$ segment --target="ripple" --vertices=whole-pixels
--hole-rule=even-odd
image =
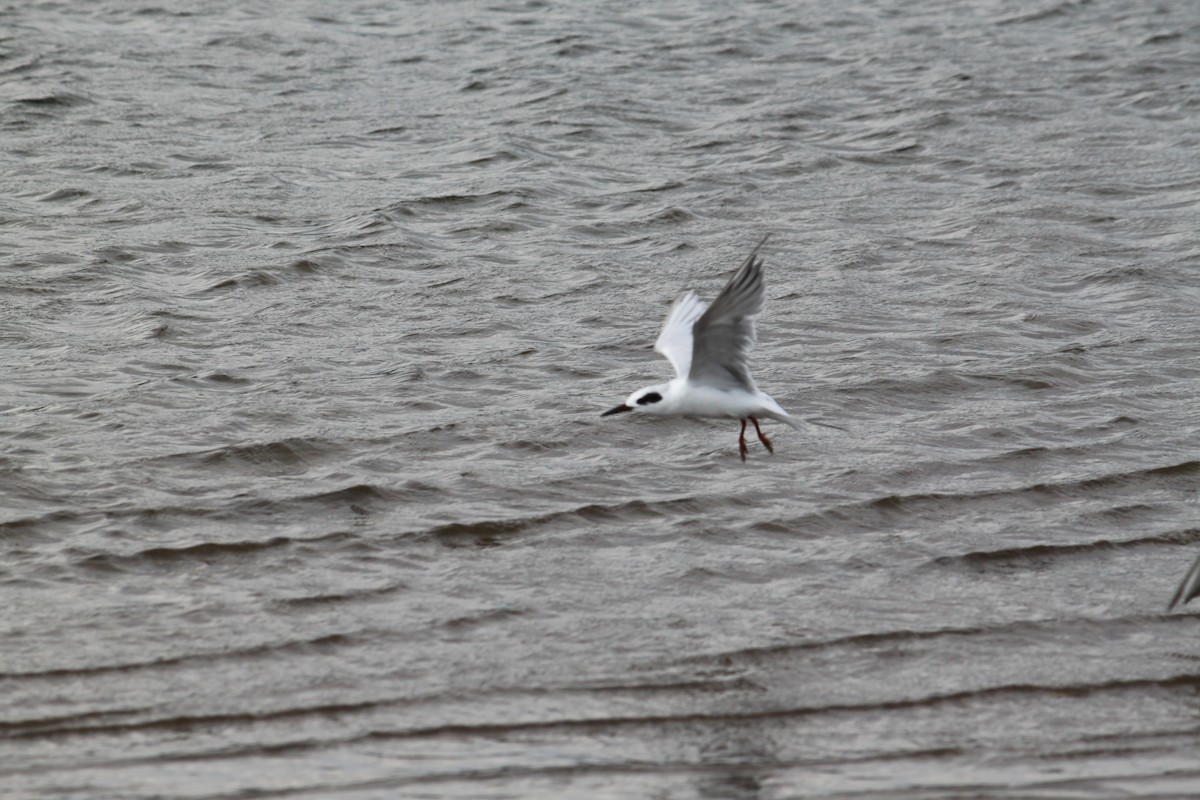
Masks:
[[[988,551],[980,551],[951,556],[941,556],[932,560],[929,564],[941,567],[963,568],[979,572],[991,571],[1036,570],[1053,569],[1058,561],[1073,558],[1090,558],[1112,554],[1123,550],[1166,545],[1194,544],[1200,541],[1200,528],[1121,540],[1102,539],[1065,545],[1046,545],[1042,544]]]
[[[1193,774],[1197,613],[1161,608],[1196,553],[1196,206],[1194,13],[1182,3],[1143,13],[1110,4],[1049,0],[965,15],[923,0],[892,8],[758,4],[746,13],[692,1],[639,9],[505,0],[457,14],[419,5],[349,3],[280,20],[219,0],[178,11],[41,3],[3,47],[6,191],[0,196],[1,500],[4,785],[20,796],[164,796],[178,791],[177,773],[202,775],[205,796],[403,794],[555,796],[832,795],[1184,794]],[[756,375],[788,409],[852,422],[844,435],[783,430],[777,452],[741,466],[716,421],[601,423],[588,408],[666,374],[650,344],[671,299],[691,287],[711,299],[757,230],[774,232]]]

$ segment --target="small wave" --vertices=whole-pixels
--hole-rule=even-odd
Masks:
[[[359,517],[370,514],[375,507],[382,505],[391,505],[407,497],[405,490],[396,490],[365,484],[357,484],[339,489],[288,497],[251,499],[241,505],[223,510],[222,514],[230,518],[240,518],[248,514],[275,516],[285,513],[293,513],[309,505],[331,510],[347,510]],[[323,540],[327,537],[319,537],[313,541]]]
[[[11,101],[22,106],[41,109],[70,108],[91,104],[91,100],[83,95],[66,92],[61,92],[43,95],[38,95],[21,98]]]
[[[174,566],[187,562],[201,561],[208,563],[231,557],[240,558],[248,554],[288,547],[295,543],[291,537],[278,536],[259,541],[205,542],[178,547],[153,547],[127,554],[99,553],[82,554],[77,550],[68,552],[78,566],[92,571],[115,572],[126,571],[133,567],[139,569],[149,566]]]
[[[924,629],[903,628],[845,635],[815,640],[715,652],[684,657],[666,662],[665,667],[704,665],[727,675],[741,667],[754,666],[773,661],[793,662],[798,656],[834,651],[857,653],[921,644],[940,650],[956,646],[951,641],[984,638],[1004,641],[1038,639],[1053,642],[1062,641],[1066,636],[1093,635],[1100,638],[1111,637],[1122,631],[1130,635],[1141,635],[1150,625],[1161,624],[1174,625],[1187,618],[1182,616],[1165,618],[1160,614],[1141,614],[1112,619],[1067,618],[1014,620],[983,626],[944,627]],[[1086,634],[1089,629],[1095,633]]]
[[[508,608],[501,608],[484,611],[476,614],[454,618],[444,622],[443,627],[456,631],[470,630],[485,625],[515,617],[523,616],[526,612],[518,609]]]
[[[57,189],[42,195],[37,198],[38,202],[56,203],[85,201],[89,201],[93,199],[93,195],[88,191],[80,189]]]
[[[1166,545],[1189,545],[1200,542],[1200,529],[1190,529],[1183,531],[1125,540],[1102,539],[1086,542],[1062,545],[1041,544],[990,551],[976,551],[963,554],[933,558],[928,564],[939,566],[965,567],[976,571],[1001,570],[1010,570],[1017,567],[1026,568],[1043,568],[1067,558],[1087,557],[1106,552]]]
[[[875,395],[892,405],[901,398],[911,396],[919,398],[923,405],[927,405],[933,397],[941,398],[943,402],[948,402],[953,396],[975,390],[975,384],[966,376],[950,370],[936,369],[927,373],[910,377],[885,377],[872,379],[856,385],[840,386],[835,389],[838,394],[855,397],[863,395]]]
[[[221,371],[215,371],[202,374],[172,377],[169,380],[183,385],[201,389],[210,390],[240,392],[254,386],[254,381]]]
[[[323,593],[287,598],[275,601],[277,605],[292,608],[299,608],[332,605],[370,601],[391,595],[406,588],[403,584],[334,593]]]
[[[424,206],[432,206],[447,209],[453,208],[455,209],[493,202],[502,199],[513,197],[520,197],[520,193],[503,190],[476,194],[460,194],[428,195],[415,200],[407,201],[389,207],[388,210],[406,210]]]
[[[214,292],[237,288],[260,288],[278,286],[282,281],[280,277],[270,272],[262,270],[254,270],[240,275],[221,279],[203,291],[208,292]]]
[[[936,692],[906,699],[777,707],[766,702],[763,707],[730,711],[564,717],[510,722],[449,723],[370,731],[335,740],[309,741],[278,745],[280,749],[294,750],[343,746],[353,741],[521,736],[529,734],[564,733],[611,734],[624,729],[651,726],[660,731],[678,726],[721,725],[859,713],[869,715],[913,709],[926,709],[1007,699],[1016,702],[1046,697],[1084,698],[1099,694],[1153,688],[1193,688],[1200,684],[1200,673],[1186,672],[1160,678],[1140,678],[1072,684],[1016,683],[960,691]],[[286,709],[255,714],[219,714],[200,716],[183,716],[72,730],[53,731],[58,734],[189,729],[220,724],[233,725],[306,718],[315,715],[344,714],[379,710],[397,703],[384,701]],[[716,686],[719,691],[745,687],[734,682]],[[13,736],[32,735],[23,731]]]
[[[384,489],[368,484],[358,484],[341,489],[304,496],[297,499],[339,504],[344,503],[364,504],[376,501],[386,501],[395,499],[396,494],[390,490]]]
[[[729,498],[708,497],[703,500],[690,496],[682,498],[658,501],[632,501],[611,505],[591,504],[545,514],[507,519],[449,523],[416,532],[415,535],[428,536],[449,547],[476,546],[493,546],[516,536],[556,524],[585,522],[591,524],[627,521],[632,522],[658,519],[680,513],[698,513],[710,503],[729,503]]]
[[[158,669],[170,669],[228,661],[256,659],[275,654],[294,654],[333,651],[353,644],[368,633],[332,634],[271,642],[211,652],[186,653],[148,660],[74,667],[62,667],[39,670],[0,672],[0,680],[21,679],[76,679],[114,673],[122,673]],[[134,713],[131,711],[125,711],[71,716],[62,719],[75,719],[100,715]],[[0,723],[0,730],[6,725],[21,726],[19,722]]]
[[[48,532],[47,528],[51,531],[60,529],[64,523],[70,523],[78,521],[86,515],[77,512],[60,510],[38,516],[21,518],[0,522],[0,541],[21,539],[29,537],[40,536]]]
[[[0,722],[0,731],[5,731],[11,739],[57,737],[77,735],[90,736],[119,733],[191,730],[223,725],[246,725],[316,716],[362,712],[379,707],[380,703],[367,701],[360,703],[344,703],[256,713],[219,713],[204,715],[182,715],[145,719],[137,719],[148,715],[146,710],[136,709],[6,722]]]
[[[1185,480],[1190,483],[1200,471],[1200,461],[1189,460],[1173,465],[1117,472],[1105,475],[1054,482],[1041,482],[1015,486],[962,492],[931,492],[889,495],[821,510],[786,520],[786,525],[795,530],[845,530],[846,525],[874,529],[879,526],[881,517],[891,518],[900,515],[944,513],[956,506],[983,506],[989,503],[1003,502],[1007,507],[1016,502],[1041,503],[1048,497],[1067,498],[1097,495],[1107,496],[1116,488],[1136,488],[1145,482],[1158,482],[1165,478]],[[1030,457],[1039,455],[1040,448],[1024,448],[1010,453],[1007,457]]]
[[[199,466],[207,468],[219,468],[232,467],[240,472],[247,468],[270,474],[293,474],[304,471],[314,464],[339,453],[342,449],[324,440],[297,438],[289,438],[278,441],[228,446],[186,456],[186,460],[195,460]]]
[[[1044,8],[1028,12],[1016,14],[998,19],[995,24],[1002,26],[1039,22],[1064,16],[1088,3],[1090,0],[1063,0],[1063,2],[1053,3]]]

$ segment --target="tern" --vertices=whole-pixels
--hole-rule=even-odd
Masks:
[[[826,423],[800,419],[789,414],[771,397],[757,388],[749,372],[749,355],[756,342],[755,318],[763,311],[765,304],[763,261],[758,252],[768,237],[764,237],[753,249],[722,291],[708,307],[691,291],[677,299],[653,348],[670,360],[677,376],[669,382],[640,389],[629,396],[624,403],[603,413],[607,416],[631,411],[661,416],[689,416],[741,419],[739,447],[743,463],[748,452],[745,434],[748,421],[753,423],[759,439],[769,452],[774,453],[772,441],[759,426],[760,417],[778,420],[798,430],[806,422],[837,428]]]

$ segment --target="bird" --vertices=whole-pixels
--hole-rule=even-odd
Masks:
[[[748,421],[752,423],[760,441],[770,453],[774,453],[773,442],[760,428],[760,418],[775,419],[800,431],[802,422],[845,430],[828,423],[800,419],[789,414],[771,397],[757,388],[749,370],[749,355],[757,341],[755,319],[765,308],[763,259],[757,254],[768,238],[768,233],[752,250],[711,305],[706,305],[691,290],[679,298],[669,312],[653,348],[667,358],[674,368],[676,377],[669,382],[643,388],[632,393],[622,404],[602,413],[602,417],[628,412],[635,412],[658,416],[685,416],[740,419],[739,449],[742,462],[746,461],[748,449],[745,433]]]
[[[1169,603],[1166,611],[1171,612],[1177,605],[1183,605],[1200,595],[1200,558],[1197,558],[1179,586]]]

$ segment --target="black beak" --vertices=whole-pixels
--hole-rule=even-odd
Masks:
[[[622,404],[601,414],[602,417],[624,412],[628,412],[633,410],[629,405]]]

